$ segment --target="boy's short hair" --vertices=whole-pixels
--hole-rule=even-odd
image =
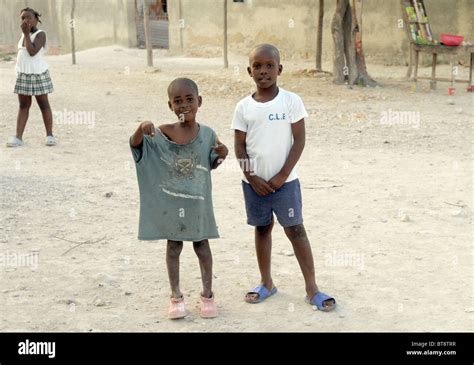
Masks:
[[[273,55],[277,60],[279,64],[280,62],[280,53],[278,49],[278,48],[271,44],[263,43],[265,44],[260,44],[254,47],[249,54],[249,59],[251,59],[254,54],[260,51],[266,51],[273,54]]]
[[[196,95],[199,95],[199,92],[197,84],[192,80],[188,78],[175,78],[169,85],[167,90],[168,94],[168,97],[171,98],[171,94],[173,87],[174,87],[178,84],[182,84],[180,83],[186,84],[193,89],[196,93]]]

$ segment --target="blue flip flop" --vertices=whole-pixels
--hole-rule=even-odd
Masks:
[[[306,302],[317,307],[317,309],[323,311],[328,312],[332,310],[336,307],[336,303],[335,299],[322,292],[317,292],[310,301],[308,297],[306,297]],[[330,306],[324,306],[323,302],[327,300],[333,300],[334,304]]]
[[[271,291],[269,291],[264,285],[260,285],[256,287],[251,291],[246,294],[248,295],[257,294],[258,298],[254,301],[250,301],[244,300],[248,303],[253,304],[259,303],[263,301],[269,297],[273,295],[278,291],[276,287],[273,287]]]

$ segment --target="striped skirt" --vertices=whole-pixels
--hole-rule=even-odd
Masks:
[[[48,69],[44,73],[40,74],[32,74],[18,73],[14,91],[14,93],[24,95],[42,95],[52,93],[54,90],[51,78]]]

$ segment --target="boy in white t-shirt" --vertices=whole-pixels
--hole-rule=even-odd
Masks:
[[[255,241],[258,264],[261,275],[261,284],[246,294],[245,301],[249,303],[259,303],[277,292],[271,276],[271,253],[272,243],[271,234],[274,222],[273,212],[291,242],[305,280],[306,290],[306,302],[324,311],[330,311],[336,307],[335,299],[319,291],[315,281],[315,273],[312,252],[303,224],[301,190],[295,167],[302,153],[305,143],[305,133],[304,118],[308,116],[301,98],[296,94],[277,87],[277,79],[283,68],[280,62],[280,56],[277,48],[267,43],[254,47],[250,54],[248,72],[257,86],[256,92],[244,98],[237,104],[232,123],[232,128],[235,132],[235,153],[241,165],[244,175],[242,183],[247,214],[247,223],[255,227]]]

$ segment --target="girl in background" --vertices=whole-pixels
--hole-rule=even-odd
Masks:
[[[33,9],[29,8],[24,8],[20,13],[22,35],[18,44],[18,54],[16,67],[17,77],[14,93],[18,94],[19,104],[19,110],[17,119],[16,134],[7,143],[7,147],[16,147],[24,145],[23,134],[28,118],[33,95],[35,97],[42,114],[47,136],[46,141],[46,146],[54,146],[56,143],[52,130],[53,122],[52,113],[48,99],[48,94],[53,92],[53,86],[48,69],[48,65],[42,57],[47,50],[46,34],[43,30],[39,30],[37,27],[41,15]]]

